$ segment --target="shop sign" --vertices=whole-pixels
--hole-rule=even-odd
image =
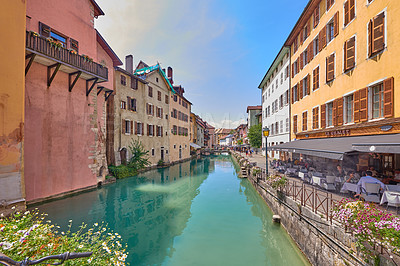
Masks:
[[[350,134],[350,130],[348,129],[344,129],[342,130],[337,130],[329,131],[325,132],[326,136],[329,137],[334,137],[349,136]]]

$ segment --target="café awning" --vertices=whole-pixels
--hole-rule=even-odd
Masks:
[[[296,141],[289,142],[274,146],[267,147],[268,149],[276,151],[283,151],[303,154],[337,160],[343,160],[344,155],[354,152],[364,152],[387,153],[400,153],[400,134],[393,134],[391,135],[383,135],[361,136],[348,137],[332,138],[310,139],[294,140]]]
[[[389,134],[387,135],[382,135],[364,136],[362,140],[355,142],[353,142],[352,147],[353,150],[361,152],[387,153],[393,153],[400,154],[400,134]]]

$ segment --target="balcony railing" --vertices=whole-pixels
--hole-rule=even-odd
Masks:
[[[80,70],[84,71],[106,80],[108,79],[108,69],[105,67],[97,63],[92,61],[88,58],[81,55],[75,54],[71,51],[67,49],[62,47],[58,47],[51,42],[47,39],[41,36],[38,36],[37,33],[26,31],[26,48],[37,54],[41,54],[52,59],[69,65]]]

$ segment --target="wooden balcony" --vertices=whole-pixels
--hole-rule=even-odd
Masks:
[[[86,80],[94,80],[97,82],[103,82],[108,80],[108,69],[84,56],[76,54],[66,48],[58,47],[44,37],[38,36],[35,32],[26,31],[26,57],[31,59],[30,60],[26,69],[26,73],[28,72],[29,68],[33,61],[44,65],[50,68],[57,67],[57,71],[60,70],[71,75],[77,76]]]

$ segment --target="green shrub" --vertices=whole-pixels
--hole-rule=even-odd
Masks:
[[[108,168],[110,173],[115,177],[118,179],[120,179],[136,175],[138,171],[128,166],[122,165],[116,166],[110,165]]]
[[[61,254],[65,252],[93,252],[92,256],[88,258],[83,258],[65,261],[64,265],[125,265],[125,260],[128,254],[126,251],[127,245],[121,244],[121,236],[109,230],[105,224],[101,224],[95,223],[90,229],[86,224],[82,224],[77,232],[71,232],[72,220],[69,221],[68,230],[67,232],[60,231],[59,226],[52,224],[50,220],[47,220],[47,214],[41,214],[36,210],[23,213],[16,212],[9,217],[0,217],[0,252],[14,260],[19,261],[28,258],[31,260],[40,258],[51,255]],[[50,264],[56,261],[49,261]]]

